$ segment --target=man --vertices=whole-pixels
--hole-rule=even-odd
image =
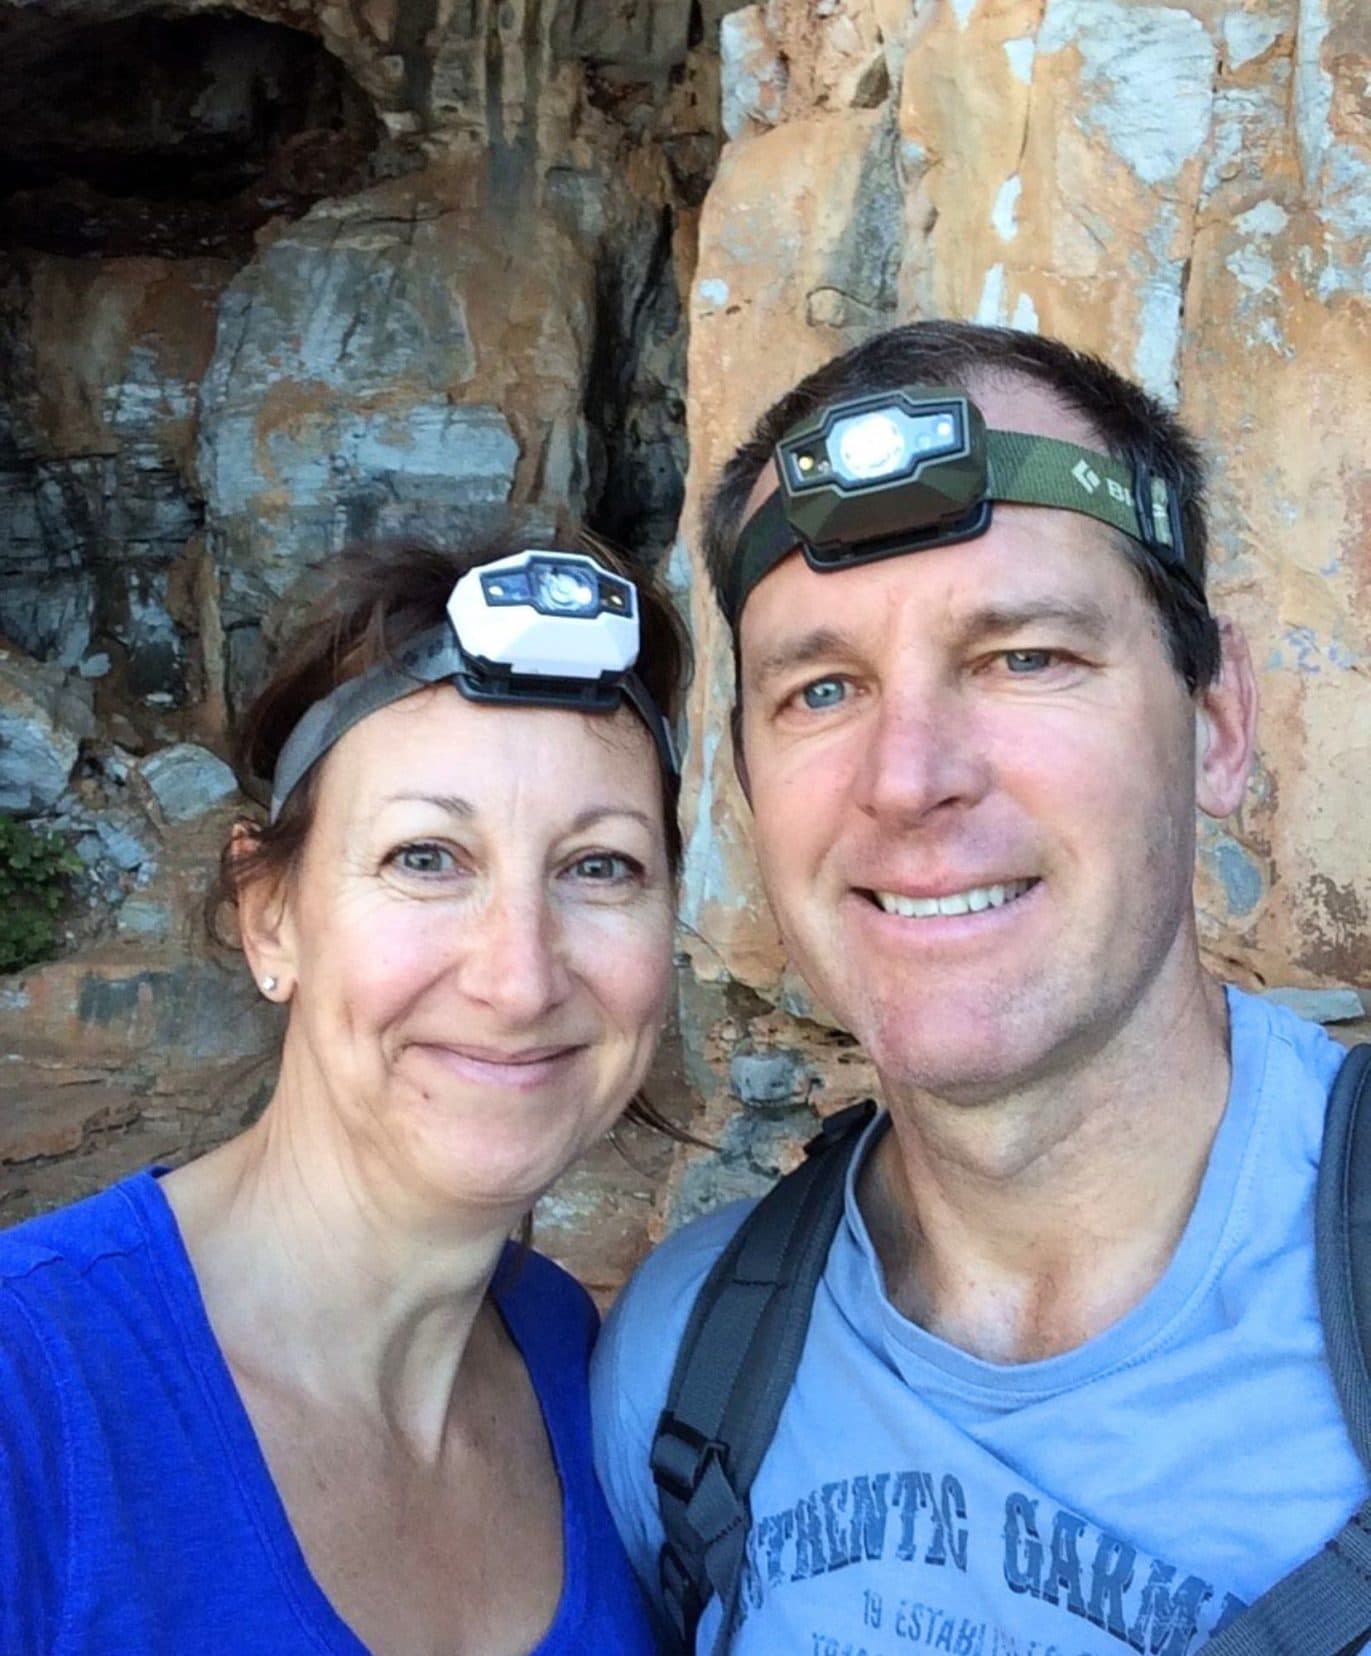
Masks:
[[[1324,1106],[1342,1052],[1321,1030],[1215,982],[1201,969],[1192,899],[1196,807],[1218,819],[1240,805],[1252,752],[1255,684],[1241,636],[1205,606],[1202,475],[1194,446],[1172,414],[1111,370],[1048,339],[968,325],[922,323],[879,336],[824,367],[779,402],[726,468],[706,516],[707,558],[738,649],[737,767],[754,815],[759,865],[792,962],[875,1062],[886,1107],[859,1144],[795,1380],[751,1494],[751,1526],[729,1650],[882,1656],[909,1649],[1103,1656],[1126,1649],[1185,1656],[1338,1530],[1367,1491],[1327,1370],[1314,1286],[1312,1205]],[[668,1239],[630,1285],[602,1337],[596,1375],[601,1475],[641,1577],[656,1598],[662,1532],[647,1458],[694,1293],[745,1211],[735,1206]],[[973,448],[980,414],[989,458],[974,485],[937,454]],[[718,1598],[705,1609],[695,1648],[716,1649]],[[900,442],[931,450],[926,469],[900,458]],[[910,464],[945,488],[908,487]]]

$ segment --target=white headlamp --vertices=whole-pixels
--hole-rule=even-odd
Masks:
[[[607,570],[587,555],[550,549],[524,551],[468,571],[458,580],[447,603],[447,621],[414,638],[392,661],[370,669],[337,688],[306,712],[282,747],[273,784],[270,820],[276,821],[288,797],[314,764],[350,729],[368,715],[428,685],[449,681],[468,700],[506,705],[532,705],[608,714],[627,702],[647,724],[666,772],[677,776],[680,767],[666,720],[633,670],[639,650],[638,594],[632,582]]]
[[[534,550],[470,571],[457,583],[446,609],[467,656],[499,669],[528,676],[598,679],[607,673],[626,673],[636,660],[639,644],[637,593],[631,582],[604,570],[592,558],[580,554]]]

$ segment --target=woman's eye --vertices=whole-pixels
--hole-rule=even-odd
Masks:
[[[451,852],[443,846],[428,842],[416,842],[399,847],[389,858],[392,865],[406,873],[422,876],[430,876],[449,873],[455,865],[455,860]]]
[[[629,857],[611,853],[592,853],[579,858],[571,865],[570,872],[578,879],[597,884],[609,884],[620,883],[637,877],[642,871],[641,865]]]
[[[804,705],[811,710],[825,710],[840,704],[846,698],[847,688],[845,682],[838,678],[824,678],[805,686],[801,694]]]
[[[1054,652],[1043,649],[1020,649],[1005,652],[1003,658],[1006,668],[1011,674],[1024,675],[1042,672],[1053,664],[1056,658]]]

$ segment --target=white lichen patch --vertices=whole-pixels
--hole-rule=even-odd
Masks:
[[[1180,266],[1169,266],[1156,278],[1143,283],[1139,313],[1139,328],[1132,366],[1134,376],[1144,387],[1169,406],[1175,406],[1178,401],[1177,373],[1179,356],[1181,312]]]
[[[986,273],[974,320],[978,323],[986,325],[1001,325],[1005,320],[1005,266],[997,262]]]
[[[1245,12],[1234,12],[1224,17],[1221,25],[1225,58],[1230,69],[1238,69],[1262,56],[1281,35],[1281,24],[1275,17],[1264,17]]]
[[[1371,234],[1371,163],[1349,145],[1339,144],[1330,147],[1326,154],[1320,215],[1328,226],[1340,237],[1351,243],[1363,243]]]
[[[1203,145],[1210,129],[1216,59],[1214,44],[1202,23],[1189,12],[1169,7],[1121,4],[1118,0],[1049,0],[1038,38],[1038,50],[1051,53],[1073,46],[1080,52],[1088,97],[1083,103],[1081,123],[1104,140],[1144,183],[1154,184],[1173,178]]]
[[[716,278],[705,278],[698,281],[695,286],[695,298],[697,308],[702,311],[708,311],[721,309],[728,304],[730,290],[726,281]]]
[[[1020,83],[1026,85],[1031,83],[1034,60],[1036,55],[1036,41],[1030,37],[1024,37],[1004,42],[1004,50],[1008,59],[1011,72]]]
[[[1018,233],[1017,206],[1022,189],[1022,179],[1016,174],[1004,182],[998,191],[991,215],[991,223],[1001,241],[1006,242],[1012,241]]]
[[[1022,291],[1017,297],[1011,321],[1013,327],[1024,332],[1037,333],[1040,326],[1038,314],[1032,296]]]
[[[1300,0],[1295,50],[1295,67],[1293,113],[1302,171],[1306,187],[1312,191],[1317,184],[1325,152],[1330,142],[1329,122],[1334,92],[1332,76],[1323,66],[1323,52],[1329,29],[1325,0]]]
[[[1234,219],[1235,227],[1244,235],[1261,238],[1280,234],[1289,224],[1289,215],[1279,204],[1271,200],[1263,200]]]
[[[1272,260],[1254,247],[1244,246],[1231,253],[1225,261],[1225,267],[1240,285],[1253,294],[1267,294],[1273,291],[1276,274]]]

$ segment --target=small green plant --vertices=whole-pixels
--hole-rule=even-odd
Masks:
[[[69,889],[70,879],[83,866],[70,848],[58,839],[34,831],[15,819],[0,815],[0,973],[17,970],[43,959],[53,952],[58,938],[57,919]]]

